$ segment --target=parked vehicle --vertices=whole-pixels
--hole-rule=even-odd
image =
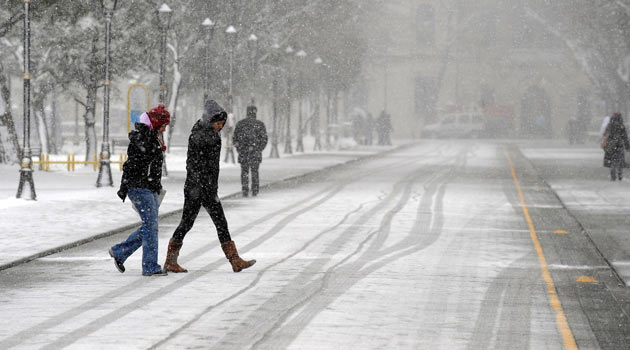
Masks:
[[[422,132],[422,136],[429,138],[463,138],[470,137],[475,138],[481,136],[485,128],[484,117],[481,113],[473,112],[463,112],[459,113],[445,114],[437,123],[429,124],[423,127]]]

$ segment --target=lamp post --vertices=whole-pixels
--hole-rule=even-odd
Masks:
[[[288,58],[287,77],[287,119],[286,136],[284,154],[292,154],[291,135],[291,83],[292,83],[291,78],[292,69],[291,64],[292,63],[291,59],[294,51],[292,47],[288,46],[285,50]]]
[[[110,63],[110,51],[111,29],[111,20],[118,0],[102,0],[102,7],[104,11],[106,25],[105,54],[105,65],[104,94],[103,129],[103,138],[100,156],[100,167],[96,184],[96,187],[109,186],[113,186],[113,183],[111,171],[110,148],[109,141],[109,99],[110,93],[109,89],[110,83],[109,67]]]
[[[235,163],[235,159],[231,136],[233,128],[233,123],[235,123],[233,112],[234,112],[233,103],[233,86],[234,46],[235,44],[237,31],[234,26],[230,25],[225,31],[229,46],[229,70],[228,93],[228,126],[226,132],[226,149],[225,162],[230,162]]]
[[[326,150],[330,150],[332,146],[331,143],[331,95],[330,88],[325,88],[326,108],[326,124],[325,143]],[[325,76],[328,77],[330,72],[330,64],[322,64],[327,70]]]
[[[20,199],[25,184],[27,181],[30,187],[31,199],[36,201],[36,195],[32,173],[32,162],[30,144],[30,69],[29,65],[30,61],[30,30],[29,7],[30,0],[24,0],[24,6],[23,10],[24,14],[24,62],[24,104],[23,109],[24,117],[23,150],[20,173],[20,179],[16,197]]]
[[[167,41],[167,32],[169,28],[172,15],[172,11],[166,3],[163,3],[157,11],[158,21],[158,25],[161,31],[161,40],[160,63],[160,83],[159,102],[164,104],[166,97],[165,74],[166,47]],[[164,153],[164,159],[162,165],[162,172],[164,176],[168,176],[168,172],[166,162],[166,153]]]
[[[271,53],[272,63],[275,69],[273,76],[272,88],[273,100],[272,104],[273,114],[272,119],[273,117],[273,130],[271,144],[270,158],[279,158],[278,143],[278,136],[277,113],[277,102],[278,78],[277,80],[278,71],[279,51],[280,47],[277,43],[273,43]]]
[[[299,59],[299,74],[298,97],[298,122],[297,135],[296,152],[304,152],[303,139],[303,108],[302,104],[303,96],[304,85],[303,76],[303,63],[304,59],[307,55],[304,50],[301,50],[296,53],[296,55]]]
[[[248,46],[252,61],[252,76],[250,77],[251,83],[251,106],[255,105],[255,84],[257,69],[257,65],[258,43],[258,37],[252,33],[248,38]]]
[[[204,69],[204,84],[203,99],[204,103],[208,99],[209,93],[209,77],[208,73],[209,69],[209,49],[210,43],[213,37],[215,24],[211,19],[207,18],[202,22],[202,26],[205,28],[206,34],[206,44],[205,48]]]
[[[166,97],[165,74],[166,43],[167,41],[167,30],[169,29],[172,11],[166,3],[163,3],[158,10],[158,17],[159,27],[161,31],[161,40],[160,63],[160,85],[159,102],[164,103]]]
[[[317,96],[316,97],[315,114],[313,122],[314,125],[315,135],[314,151],[322,149],[321,143],[320,122],[320,106],[321,88],[321,84],[318,83],[316,91]],[[318,78],[318,82],[321,77],[320,71],[323,61],[320,57],[316,57],[314,61],[316,67],[316,71]]]

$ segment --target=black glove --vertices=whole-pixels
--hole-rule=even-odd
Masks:
[[[124,202],[127,196],[128,190],[129,189],[125,186],[121,186],[118,192],[117,193],[118,197]]]

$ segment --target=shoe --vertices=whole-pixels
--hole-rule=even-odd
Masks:
[[[125,272],[125,268],[122,262],[117,259],[116,258],[113,252],[113,250],[111,247],[109,250],[109,255],[114,259],[115,265],[118,270],[120,273],[124,273]]]
[[[180,250],[184,242],[175,242],[172,237],[169,242],[166,260],[163,266],[163,270],[172,272],[177,273],[184,273],[188,272],[188,270],[179,265],[177,262]]]
[[[158,271],[153,273],[147,274],[143,273],[143,276],[167,276],[168,274],[166,270],[162,269]]]
[[[230,263],[234,272],[239,272],[242,270],[250,267],[256,263],[255,259],[247,261],[242,259],[239,255],[234,242],[230,240],[230,241],[221,244],[222,249],[226,257]]]

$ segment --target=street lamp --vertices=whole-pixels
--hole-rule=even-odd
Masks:
[[[255,90],[255,84],[257,69],[257,65],[258,43],[258,37],[252,33],[248,38],[248,46],[252,61],[252,68],[251,87],[251,105],[255,105],[255,100],[254,96]]]
[[[165,61],[166,53],[167,31],[169,28],[172,15],[172,11],[169,6],[164,2],[158,10],[158,25],[161,31],[160,72],[160,87],[159,102],[164,103],[166,97],[165,74]]]
[[[291,63],[291,59],[294,51],[292,47],[288,46],[285,50],[288,58],[287,77],[287,121],[286,136],[284,153],[288,154],[292,154],[291,135],[291,76],[292,70]]]
[[[314,151],[322,149],[321,143],[320,128],[320,104],[321,90],[321,86],[318,82],[316,93],[317,93],[315,109],[315,114],[313,122],[314,125],[315,135]],[[316,57],[314,61],[317,68],[316,69],[318,80],[322,78],[320,72],[323,61],[320,57]]]
[[[234,26],[230,25],[225,31],[227,40],[229,45],[229,70],[228,93],[228,117],[232,120],[228,120],[228,126],[226,132],[226,149],[225,162],[230,162],[235,163],[235,158],[231,140],[231,135],[233,128],[232,123],[235,123],[233,112],[234,112],[233,103],[233,72],[234,46],[235,44],[237,31]]]
[[[100,157],[100,167],[96,184],[96,187],[109,186],[113,186],[113,183],[111,171],[110,148],[109,141],[109,99],[110,93],[109,89],[110,83],[109,67],[110,63],[110,51],[111,29],[111,20],[118,0],[102,0],[101,4],[104,11],[106,25],[105,66],[104,91],[103,134],[103,139]]]
[[[325,94],[326,100],[326,132],[325,136],[326,142],[326,150],[330,150],[332,145],[331,144],[331,96],[330,89],[326,88]],[[330,65],[326,63],[321,65],[328,69],[324,75],[327,79],[330,74]]]
[[[165,74],[166,45],[167,41],[167,31],[169,28],[172,15],[172,11],[169,6],[164,2],[157,11],[158,21],[158,25],[161,32],[160,71],[160,83],[159,102],[164,103],[166,97]],[[168,172],[166,164],[166,153],[165,153],[162,167],[162,171],[164,176],[168,176]]]
[[[23,188],[27,181],[30,187],[31,199],[36,201],[36,195],[32,173],[32,162],[30,144],[30,74],[29,66],[30,60],[30,30],[29,7],[30,0],[24,0],[24,6],[23,10],[24,14],[24,60],[24,104],[23,108],[24,118],[24,136],[20,174],[20,179],[16,197],[20,198],[22,194]]]
[[[298,106],[299,110],[298,117],[298,122],[296,152],[304,152],[303,139],[303,124],[302,126],[303,119],[302,100],[304,87],[303,74],[303,60],[307,55],[304,50],[301,50],[296,53],[296,55],[300,60],[299,74],[298,97]]]
[[[272,63],[274,67],[273,82],[272,82],[273,104],[272,102],[273,110],[273,122],[272,145],[270,153],[270,158],[279,158],[278,143],[278,136],[277,113],[277,99],[278,81],[277,77],[278,73],[278,69],[279,53],[280,47],[278,43],[274,43],[270,54],[272,59]]]
[[[208,99],[209,93],[209,78],[208,74],[209,68],[209,49],[210,43],[213,37],[215,25],[215,22],[208,18],[207,18],[202,22],[202,26],[206,29],[206,45],[205,49],[204,70],[204,84],[203,99],[204,103]]]

